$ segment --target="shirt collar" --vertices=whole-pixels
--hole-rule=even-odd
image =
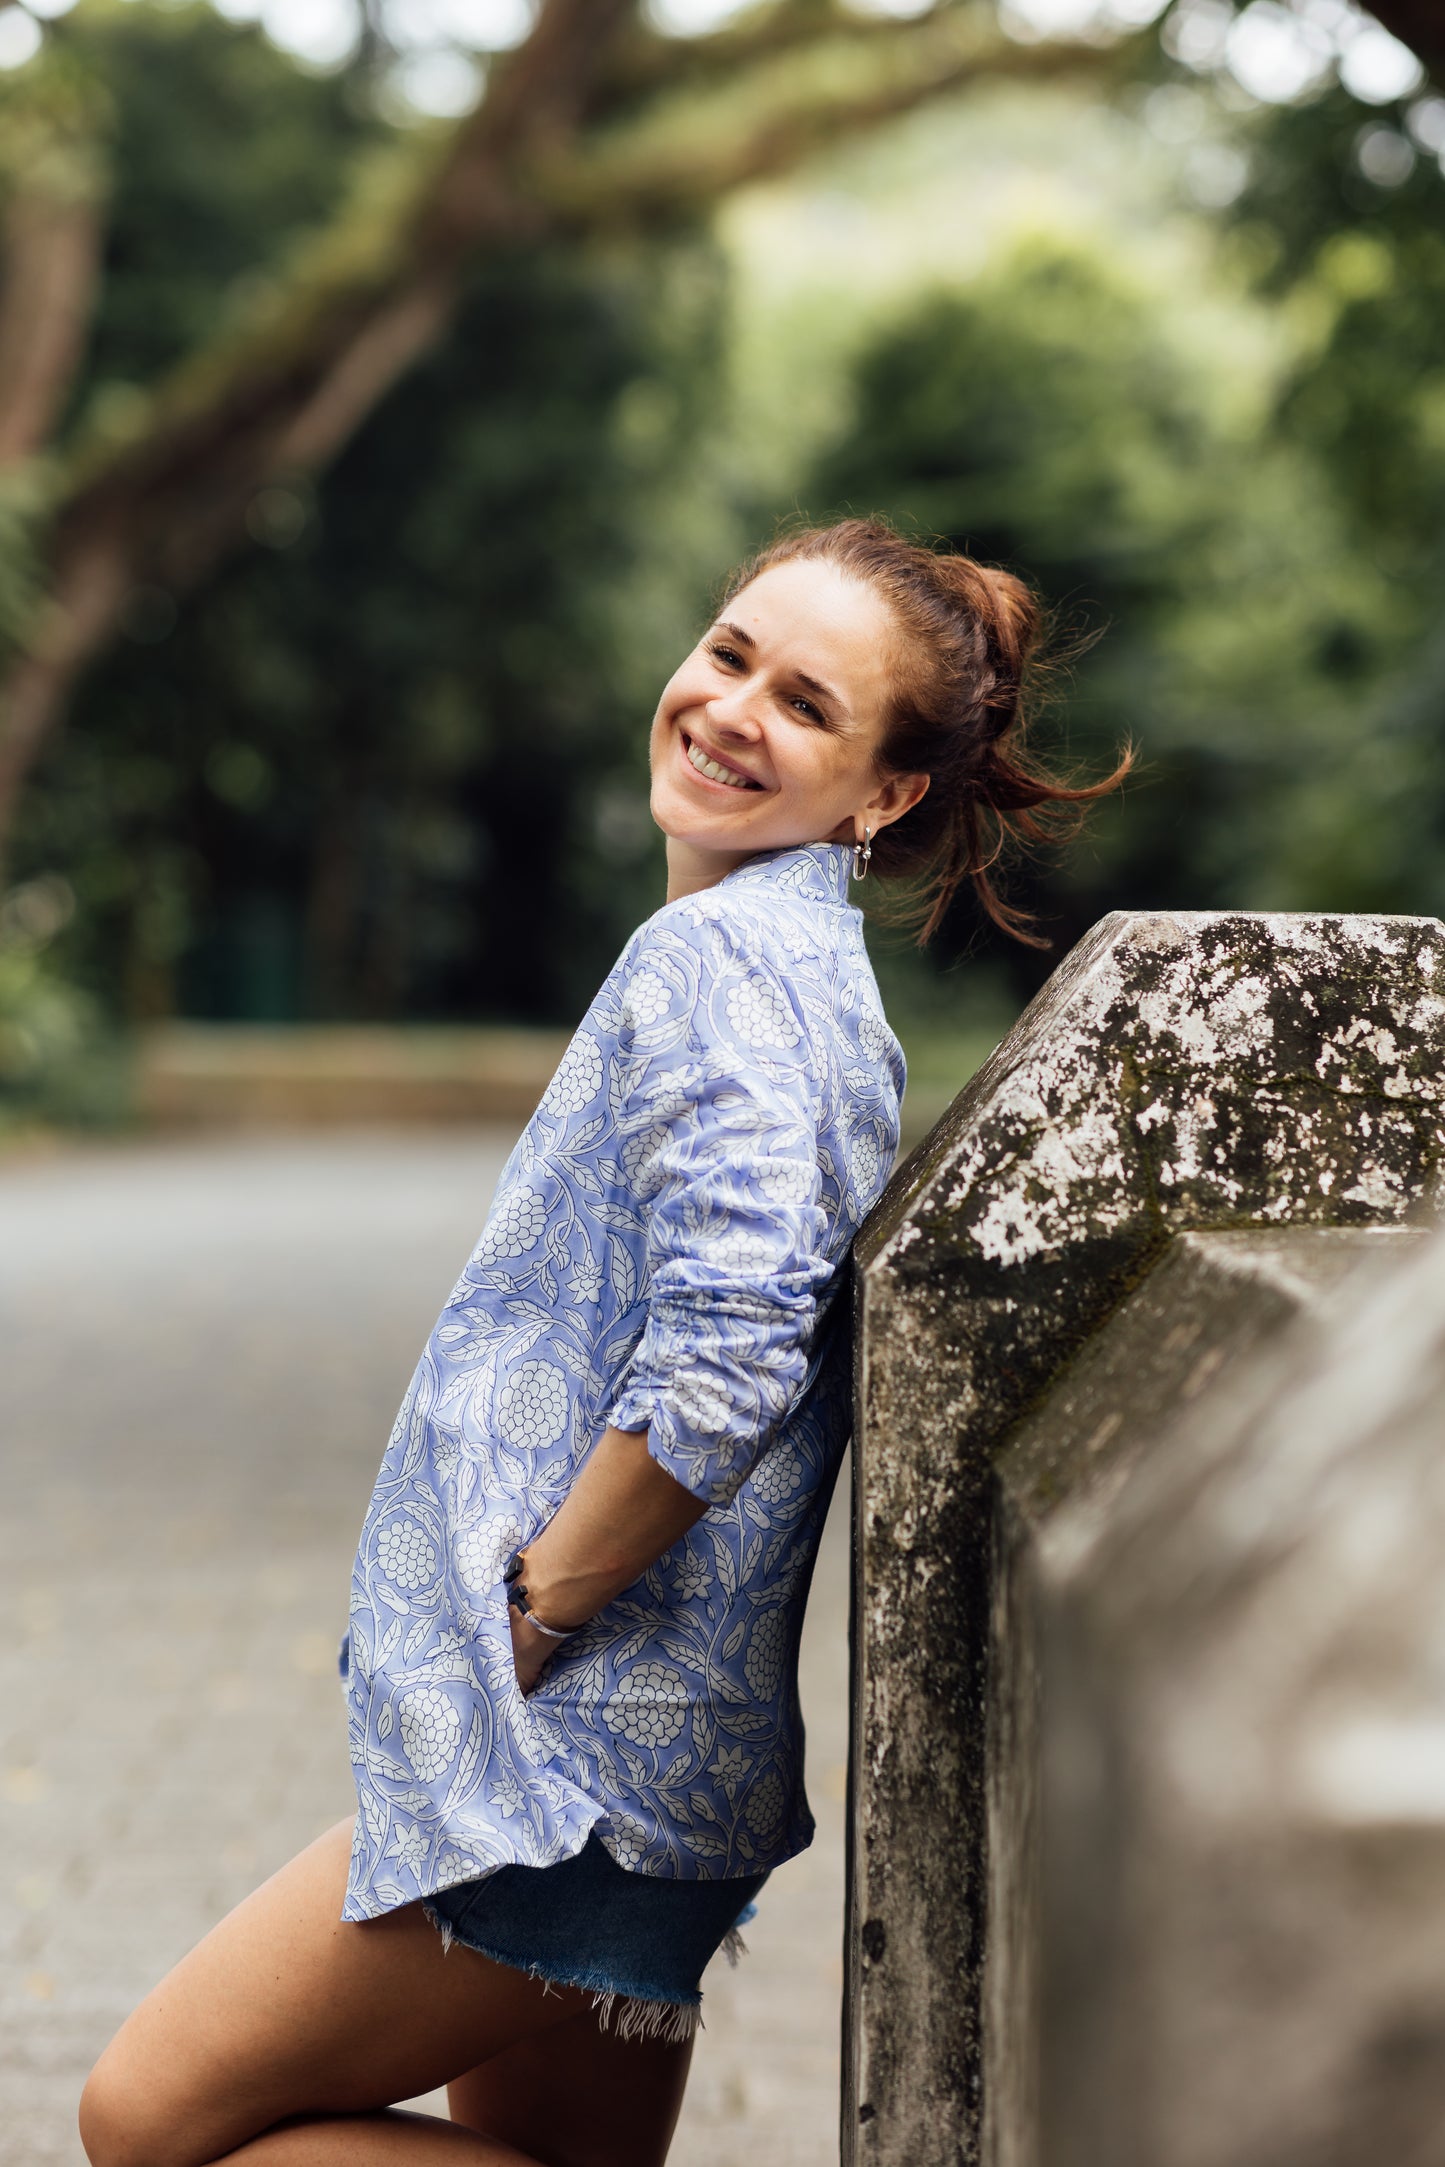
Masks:
[[[789,893],[822,903],[847,903],[852,854],[850,845],[821,842],[775,850],[748,860],[725,877],[725,881],[752,884],[764,882],[786,888]]]

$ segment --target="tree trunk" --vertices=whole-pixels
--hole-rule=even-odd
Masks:
[[[74,191],[62,192],[22,186],[12,196],[3,225],[4,270],[0,285],[0,469],[19,463],[45,446],[74,378],[91,316],[99,259],[99,208],[92,195]]]

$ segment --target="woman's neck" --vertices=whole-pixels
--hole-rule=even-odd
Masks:
[[[666,902],[671,902],[713,886],[758,853],[709,851],[669,836],[666,843],[667,877]]]

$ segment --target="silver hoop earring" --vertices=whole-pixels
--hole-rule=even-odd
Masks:
[[[865,826],[864,839],[861,844],[855,841],[853,869],[854,880],[861,881],[866,877],[871,855],[871,828]]]

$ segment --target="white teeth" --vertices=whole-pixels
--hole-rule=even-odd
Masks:
[[[687,757],[696,770],[709,778],[733,787],[746,788],[751,787],[749,779],[725,768],[701,752],[695,743],[688,741],[686,745]]]

